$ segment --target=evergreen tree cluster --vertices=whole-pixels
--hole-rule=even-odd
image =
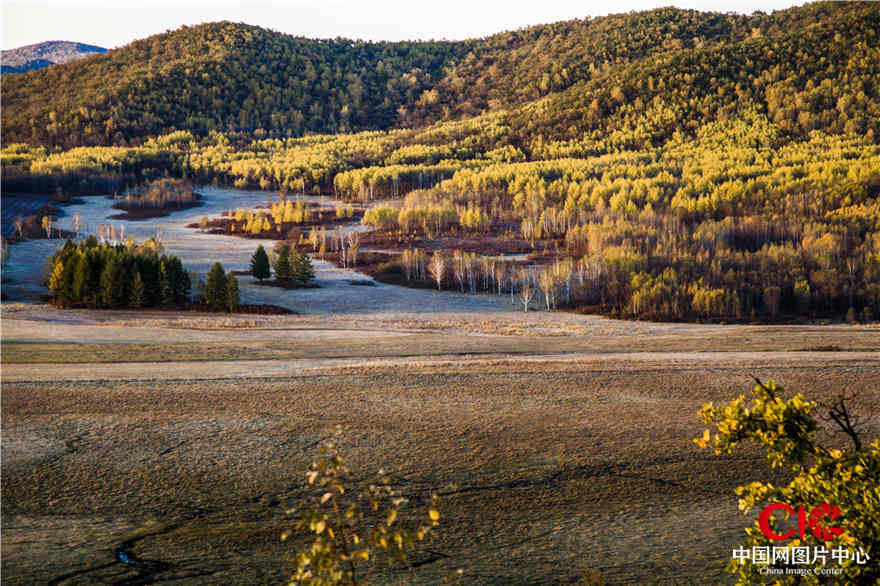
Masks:
[[[235,275],[231,273],[226,274],[220,262],[216,262],[212,267],[207,274],[204,291],[205,301],[206,305],[215,310],[226,310],[230,312],[234,312],[238,309],[240,302],[239,284]]]
[[[78,245],[70,239],[47,260],[47,285],[52,302],[60,306],[86,306],[92,308],[137,308],[163,306],[182,306],[190,301],[191,278],[178,258],[172,255],[160,254],[161,246],[151,239],[139,247],[131,240],[125,245],[100,244],[94,235]]]
[[[311,260],[307,253],[295,250],[290,244],[285,243],[280,246],[274,265],[275,275],[277,280],[283,283],[303,285],[307,284],[310,280],[314,279],[315,275]],[[261,246],[255,254],[252,262],[257,261],[257,257],[260,253]],[[255,272],[254,276],[258,276]]]

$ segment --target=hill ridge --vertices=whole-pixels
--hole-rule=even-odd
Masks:
[[[182,28],[143,39],[90,60],[17,76],[4,81],[3,131],[8,140],[63,146],[140,143],[149,137],[183,129],[204,135],[213,130],[275,137],[426,126],[436,122],[467,119],[488,112],[508,110],[522,118],[526,104],[548,97],[551,110],[568,109],[566,129],[554,129],[552,138],[569,138],[604,127],[594,123],[633,101],[660,98],[669,103],[681,97],[663,88],[639,88],[638,77],[647,73],[659,83],[688,74],[682,70],[707,55],[741,62],[745,76],[721,63],[697,63],[707,79],[749,88],[773,67],[785,67],[787,71],[811,70],[818,81],[824,46],[812,45],[799,52],[797,42],[833,43],[841,70],[826,79],[848,78],[854,69],[862,77],[873,72],[850,58],[852,45],[876,52],[880,5],[816,3],[767,14],[737,15],[668,8],[537,25],[473,40],[377,42],[345,39],[311,39],[278,33],[262,27],[226,21]],[[866,80],[865,100],[855,99],[864,88],[851,87],[853,96],[843,98],[871,117],[876,105],[876,84]],[[714,100],[721,103],[702,112],[695,123],[729,113],[739,100],[729,93]],[[748,100],[767,111],[768,98],[749,89]],[[788,66],[774,56],[778,46],[794,57]],[[660,71],[654,61],[669,64],[670,71]],[[798,78],[795,89],[803,91],[806,81]],[[589,86],[598,79],[608,87]],[[841,97],[831,92],[821,100]],[[677,81],[680,90],[686,79]]]

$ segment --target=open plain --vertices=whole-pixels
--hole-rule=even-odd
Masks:
[[[880,428],[880,330],[875,326],[732,326],[627,322],[566,314],[506,312],[395,313],[258,316],[52,309],[47,306],[8,304],[3,309],[3,583],[280,583],[290,569],[283,558],[307,542],[299,535],[283,543],[279,536],[295,523],[295,509],[309,491],[304,474],[337,424],[343,427],[342,448],[363,483],[381,467],[416,508],[434,492],[441,496],[441,526],[410,559],[414,566],[385,576],[392,582],[439,583],[462,568],[462,583],[564,583],[603,580],[609,583],[713,583],[725,580],[722,568],[754,517],[738,511],[735,486],[774,475],[760,453],[746,450],[724,458],[696,448],[691,440],[703,431],[697,416],[700,405],[749,392],[756,376],[822,401],[846,389],[859,393],[853,407],[863,418],[865,437],[876,437]],[[119,563],[121,549],[137,557],[141,565]]]

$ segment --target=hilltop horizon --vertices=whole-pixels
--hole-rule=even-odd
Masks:
[[[215,7],[182,4],[170,15],[149,10],[151,3],[126,8],[126,12],[117,14],[114,6],[63,4],[56,7],[54,20],[30,17],[27,8],[13,5],[5,8],[5,22],[2,42],[4,52],[62,38],[75,38],[82,42],[112,49],[119,48],[142,39],[181,28],[227,21],[261,27],[284,34],[316,40],[342,38],[367,42],[466,41],[531,27],[579,19],[618,15],[660,8],[696,9],[701,12],[748,14],[759,12],[769,13],[805,4],[789,1],[768,3],[711,1],[670,3],[647,0],[630,0],[615,5],[619,9],[610,11],[561,2],[542,3],[541,7],[499,7],[487,2],[479,7],[463,6],[472,16],[467,19],[447,19],[441,14],[411,14],[406,11],[389,9],[392,19],[358,13],[356,7],[346,7],[345,3],[331,4],[325,10],[309,9],[307,5],[282,7],[257,4],[240,11],[221,6]],[[383,13],[380,5],[374,12]],[[93,18],[87,17],[94,10]]]

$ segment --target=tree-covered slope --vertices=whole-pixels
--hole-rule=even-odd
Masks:
[[[756,33],[739,42],[672,51],[622,67],[611,68],[564,91],[515,110],[509,118],[514,142],[535,158],[583,153],[566,151],[566,145],[574,141],[596,153],[661,145],[677,132],[692,136],[703,125],[728,118],[748,106],[766,115],[787,136],[807,137],[813,129],[836,134],[868,135],[872,141],[880,137],[880,4],[855,3],[812,5],[775,16],[777,26],[767,27],[773,34]],[[547,151],[547,144],[552,142],[557,152]]]
[[[422,97],[407,116],[407,122],[467,117],[491,110],[525,103],[594,78],[609,70],[625,68],[633,63],[672,51],[698,46],[709,46],[741,40],[751,34],[750,20],[743,16],[664,8],[645,12],[612,15],[593,19],[564,21],[493,35],[475,47],[449,71],[433,90]]]
[[[180,31],[131,46],[144,53],[124,70],[148,90],[133,91],[129,101],[90,106],[96,112],[126,110],[127,137],[119,129],[102,140],[134,139],[142,145],[68,148],[13,144],[2,149],[4,191],[107,193],[162,175],[240,187],[329,194],[348,200],[402,199],[394,205],[371,206],[363,221],[379,229],[378,243],[412,246],[401,262],[452,241],[476,250],[533,251],[541,275],[511,265],[492,277],[486,271],[482,287],[511,292],[540,288],[548,309],[556,302],[620,315],[667,319],[779,320],[794,316],[872,321],[880,311],[880,3],[811,4],[771,15],[716,16],[665,10],[607,18],[609,40],[621,29],[630,45],[593,37],[589,52],[545,32],[556,28],[574,32],[603,22],[563,23],[498,36],[471,44],[371,45],[305,41],[236,25],[211,25],[198,30],[265,38],[264,56],[257,58],[259,43],[248,41],[240,51],[225,38],[163,53],[191,32]],[[371,131],[287,137],[325,125],[345,103],[322,109],[334,96],[341,101],[359,92],[340,93],[334,80],[353,81],[341,64],[360,63],[366,80],[376,53],[401,57],[384,74],[391,81],[412,65],[405,59],[440,48],[447,52],[426,75],[399,93],[365,93],[361,103],[387,117],[356,120]],[[285,60],[273,48],[288,45],[336,56],[341,76],[325,68],[306,86],[310,73],[281,79],[269,65],[262,74],[245,74],[251,64]],[[545,54],[576,59],[603,54],[602,64],[567,77],[568,86],[518,95],[498,89],[545,78],[535,65]],[[324,96],[302,125],[254,126],[261,117],[286,115],[277,103],[283,82],[301,99]],[[56,111],[55,142],[84,140],[61,122],[70,114]],[[445,250],[449,267],[486,266],[481,259]],[[450,102],[448,109],[426,109],[432,92]],[[694,22],[685,34],[671,35],[677,20],[686,16]],[[459,92],[443,92],[454,74],[467,79]],[[490,44],[502,46],[493,56],[503,66],[492,72]],[[485,66],[458,67],[479,55]],[[148,132],[181,126],[176,131],[148,138]],[[638,43],[639,32],[654,40]]]
[[[774,40],[798,38],[804,35],[812,38],[804,39],[806,51],[821,50],[824,40],[813,37],[813,28],[832,29],[846,39],[852,36],[851,28],[865,29],[876,25],[878,5],[869,3],[816,3],[770,14],[757,13],[747,16],[665,8],[642,12],[614,15],[593,19],[567,21],[494,35],[478,45],[452,68],[440,82],[412,108],[408,118],[409,123],[471,116],[490,110],[518,105],[576,86],[578,94],[586,81],[596,80],[599,87],[607,86],[608,78],[643,76],[646,69],[656,69],[655,78],[682,73],[688,59],[703,59],[717,52],[763,40],[772,45]],[[755,57],[743,73],[752,75],[777,63],[772,52]],[[797,66],[806,65],[801,59],[794,57]],[[713,61],[705,61],[702,67],[713,67]]]
[[[308,40],[245,25],[223,22],[186,28],[141,40],[101,57],[3,79],[3,129],[6,140],[59,145],[122,144],[176,129],[263,132],[281,135],[385,128],[394,123],[399,106],[413,102],[443,74],[443,65],[466,51],[469,43],[369,43],[344,40]]]
[[[146,138],[175,130],[241,132],[260,138],[422,126],[438,121],[460,119],[488,112],[510,111],[513,144],[528,153],[546,142],[578,140],[628,148],[661,142],[677,131],[691,132],[705,122],[727,117],[748,102],[769,115],[783,131],[804,134],[816,128],[838,132],[877,132],[878,32],[880,28],[880,5],[873,3],[817,3],[774,13],[748,16],[667,9],[542,25],[463,42],[377,43],[297,38],[246,25],[225,22],[186,28],[141,40],[101,57],[3,79],[3,130],[6,141],[61,146],[140,143]]]

